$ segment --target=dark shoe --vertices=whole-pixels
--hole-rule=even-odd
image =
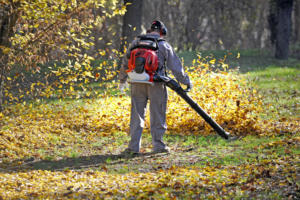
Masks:
[[[168,147],[166,147],[162,149],[153,150],[152,152],[153,154],[160,153],[170,153],[170,148]]]
[[[127,148],[122,152],[121,151],[121,155],[128,156],[132,156],[139,155],[139,152],[132,151],[131,149]]]

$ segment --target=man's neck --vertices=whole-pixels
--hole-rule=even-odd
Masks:
[[[162,37],[158,32],[154,31],[153,31],[149,33],[148,34],[157,36]]]
[[[150,32],[150,34],[157,35],[161,35],[157,32],[155,31],[151,31],[153,32]]]

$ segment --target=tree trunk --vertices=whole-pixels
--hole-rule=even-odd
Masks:
[[[16,11],[18,9],[14,9],[19,5],[13,3],[9,5],[0,5],[0,46],[9,48],[10,46],[9,38],[13,35],[13,28],[16,22],[18,14]],[[2,51],[4,50],[0,48],[0,111],[4,110],[3,109],[4,97],[4,84],[7,77],[6,76],[8,69],[7,63],[8,61],[8,55]]]
[[[0,113],[3,109],[4,93],[3,89],[4,91],[4,82],[5,76],[4,71],[5,73],[4,65],[3,65],[1,60],[0,67]],[[0,59],[3,60],[2,58],[2,54],[0,57],[1,57]]]
[[[289,53],[289,44],[291,36],[292,30],[292,20],[293,0],[277,0],[276,2],[277,18],[275,42],[275,58],[282,59],[288,59]]]
[[[122,35],[121,50],[123,50],[124,46],[128,46],[128,43],[132,41],[136,35],[141,34],[142,14],[143,0],[124,0],[124,5],[128,4],[127,6],[127,10],[123,18]]]
[[[300,42],[300,1],[298,0],[299,1],[295,1],[295,13],[294,13],[295,15],[294,20],[295,18],[294,29],[295,29],[294,40],[296,42]]]
[[[197,37],[198,27],[199,21],[199,1],[190,1],[187,13],[186,30],[185,28],[186,38],[186,44],[188,44],[188,48],[190,48],[194,51],[195,51],[199,41]]]
[[[270,40],[272,45],[274,45],[276,41],[277,29],[278,20],[277,13],[277,5],[276,0],[270,0],[269,7],[268,23],[270,32]]]
[[[8,36],[9,18],[9,7],[7,6],[1,6],[0,9],[1,16],[0,19],[0,45],[6,47],[8,46]],[[4,93],[4,82],[6,77],[5,75],[6,69],[6,65],[7,55],[5,54],[4,53],[2,49],[0,49],[0,111],[4,110],[3,109]]]

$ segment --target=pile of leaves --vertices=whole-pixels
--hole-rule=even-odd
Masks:
[[[104,136],[112,135],[116,133],[128,133],[130,118],[130,97],[126,95],[117,93],[110,89],[112,94],[104,93],[101,97],[78,102],[74,100],[68,103],[22,103],[12,106],[7,107],[0,115],[0,149],[1,155],[0,159],[7,160],[19,158],[20,159],[33,156],[42,158],[43,157],[38,150],[42,148],[47,152],[53,152],[54,147],[58,146],[82,145],[83,148],[96,141],[99,137]],[[236,73],[224,70],[220,71],[213,70],[211,66],[215,61],[211,60],[207,62],[199,62],[190,73],[194,86],[193,90],[189,94],[205,111],[223,127],[231,133],[239,136],[244,135],[268,135],[277,134],[281,132],[293,132],[296,128],[295,123],[279,122],[272,122],[260,119],[260,116],[263,112],[263,105],[261,97],[256,94],[256,90],[248,87],[246,81]],[[215,133],[209,125],[173,91],[169,91],[168,110],[167,115],[168,133],[183,135],[207,135]],[[149,118],[146,118],[145,132],[149,132]],[[110,88],[117,87],[117,83],[109,83]]]
[[[190,75],[193,81],[194,87],[193,91],[189,94],[193,100],[199,104],[207,113],[223,127],[237,135],[256,134],[262,133],[259,121],[259,115],[263,112],[261,96],[256,95],[256,90],[247,87],[246,82],[233,72],[229,72],[223,71],[218,73],[212,72],[208,72],[207,69],[200,68],[196,72],[192,72]],[[168,119],[168,123],[170,130],[184,134],[211,134],[213,129],[185,102],[178,97],[175,93],[171,93],[168,109],[169,109]]]

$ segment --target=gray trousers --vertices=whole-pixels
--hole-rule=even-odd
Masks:
[[[150,124],[152,139],[153,150],[165,149],[166,145],[163,141],[163,136],[167,128],[166,121],[166,114],[167,100],[168,96],[167,93],[167,89],[165,85],[161,83],[156,83],[152,86],[148,84],[132,83],[131,86],[131,110],[130,129],[130,133],[131,139],[129,145],[129,149],[135,152],[139,152],[141,144],[141,137],[144,126],[144,123],[147,105],[148,100],[150,100]]]

